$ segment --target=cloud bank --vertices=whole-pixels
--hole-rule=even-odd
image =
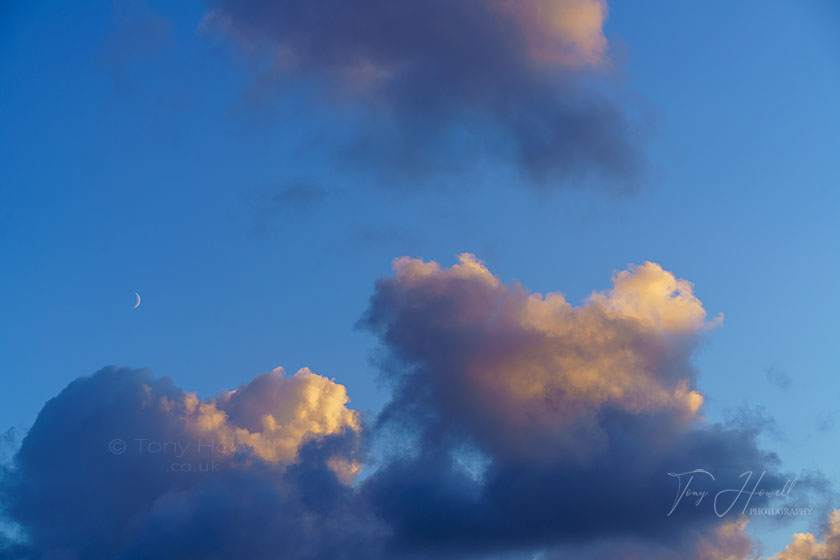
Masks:
[[[445,0],[366,0],[349,3],[339,0],[247,1],[207,0],[209,11],[201,27],[233,38],[250,52],[270,52],[271,75],[313,84],[326,99],[348,101],[365,115],[355,145],[346,155],[357,164],[367,157],[378,167],[390,165],[402,172],[462,167],[464,158],[484,158],[509,164],[543,185],[592,183],[626,191],[638,183],[642,164],[635,128],[602,80],[612,67],[603,27],[609,11],[604,0],[468,0],[456,2]]]
[[[698,475],[691,485],[696,492],[741,488],[745,472],[764,473],[760,488],[777,491],[788,480],[776,455],[757,446],[761,422],[711,423],[703,418],[703,396],[697,389],[692,356],[702,336],[722,323],[722,315],[711,320],[690,283],[650,262],[615,273],[611,289],[593,292],[581,305],[571,305],[561,293],[536,294],[517,284],[505,284],[472,255],[464,253],[453,267],[406,257],[394,260],[394,274],[379,280],[360,324],[379,336],[381,369],[392,387],[392,398],[371,425],[350,407],[346,387],[304,368],[289,376],[281,368],[259,375],[246,385],[205,400],[143,370],[110,367],[73,382],[44,407],[0,480],[0,502],[5,519],[14,523],[22,538],[0,537],[0,555],[17,559],[163,559],[478,558],[547,558],[743,559],[755,548],[747,535],[746,498],[728,493],[731,507],[692,495],[680,502],[676,499],[686,479],[671,476],[702,468],[715,480]],[[800,533],[778,559],[836,558],[837,512],[822,539]],[[770,497],[756,495],[749,507],[768,506]],[[816,488],[813,480],[799,480],[798,491]]]

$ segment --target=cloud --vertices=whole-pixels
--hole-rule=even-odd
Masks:
[[[697,334],[718,323],[706,321],[706,313],[687,281],[678,280],[653,262],[616,274],[613,290],[593,293],[582,307],[572,307],[560,293],[530,294],[520,286],[505,286],[471,255],[465,253],[453,267],[442,270],[436,263],[406,258],[395,260],[395,276],[379,283],[364,323],[377,332],[400,360],[417,367],[409,376],[397,378],[395,397],[385,414],[396,418],[414,413],[417,400],[424,399],[444,411],[440,420],[463,422],[482,434],[482,444],[489,450],[543,454],[584,456],[595,452],[604,436],[597,417],[601,412],[662,414],[682,425],[694,419],[704,399],[692,386],[695,373],[688,359]],[[538,445],[540,439],[552,445]]]
[[[362,557],[360,546],[377,547],[369,538],[380,529],[374,519],[366,517],[347,481],[360,461],[358,413],[346,408],[347,398],[344,387],[304,369],[288,377],[280,369],[258,376],[249,384],[216,399],[202,400],[143,370],[110,367],[75,381],[44,406],[0,484],[0,502],[6,515],[25,530],[28,541],[6,544],[6,551],[12,558],[277,558]]]
[[[0,464],[7,463],[14,451],[18,445],[19,436],[18,431],[15,427],[10,427],[4,432],[0,433]]]
[[[273,195],[271,199],[273,204],[281,211],[285,212],[292,211],[307,211],[324,202],[328,195],[328,192],[320,187],[303,182],[296,182]]]
[[[821,542],[811,533],[797,533],[793,535],[793,540],[782,552],[773,556],[773,560],[835,560],[840,557],[840,510],[835,510],[830,515]]]
[[[324,188],[313,182],[299,180],[286,183],[278,187],[252,189],[245,195],[245,204],[248,212],[254,223],[254,233],[261,233],[292,226],[297,226],[312,219],[314,215],[329,207],[341,194],[337,189],[330,189]]]
[[[724,522],[704,535],[698,535],[695,541],[680,551],[657,543],[648,543],[626,538],[612,539],[597,543],[573,547],[558,547],[541,556],[539,560],[561,560],[572,558],[583,560],[599,560],[605,558],[612,558],[624,560],[681,560],[688,558],[699,560],[744,560],[756,558],[754,545],[745,530],[749,522],[746,517]]]
[[[790,388],[792,381],[790,377],[787,373],[776,366],[773,365],[765,369],[765,373],[767,381],[784,391],[788,390]]]
[[[690,361],[702,334],[721,323],[721,315],[711,321],[691,285],[651,262],[614,274],[612,289],[591,294],[582,305],[573,306],[559,293],[535,294],[516,284],[506,285],[473,256],[465,253],[452,268],[408,257],[395,260],[393,276],[380,280],[362,323],[378,335],[383,345],[380,361],[393,386],[393,398],[379,418],[379,430],[405,443],[397,455],[363,482],[373,509],[394,527],[393,549],[422,556],[440,552],[466,556],[506,551],[616,543],[640,550],[659,550],[664,558],[710,558],[714,549],[742,549],[745,541],[732,532],[745,521],[735,514],[720,520],[711,498],[698,505],[683,504],[667,515],[677,495],[677,480],[666,475],[704,468],[715,475],[718,488],[742,487],[744,471],[767,472],[761,484],[780,489],[785,484],[777,455],[760,450],[756,442],[761,427],[744,419],[736,426],[708,422],[702,418],[703,397],[696,389],[696,372]]]
[[[381,337],[381,367],[394,393],[372,426],[350,407],[345,386],[304,368],[289,376],[280,368],[256,376],[249,383],[204,399],[144,370],[111,367],[78,379],[46,403],[9,464],[0,467],[0,557],[20,559],[297,559],[534,557],[681,559],[743,559],[753,546],[746,534],[746,498],[731,493],[763,472],[760,490],[781,490],[790,476],[781,472],[780,458],[756,445],[766,419],[746,413],[725,424],[705,421],[691,357],[704,334],[721,324],[720,316],[711,320],[691,284],[652,262],[614,273],[612,288],[592,293],[581,305],[571,305],[561,293],[534,294],[517,284],[505,284],[472,255],[464,254],[453,267],[406,257],[394,260],[394,274],[379,280],[361,324]],[[714,497],[677,499],[688,471],[704,469],[715,476],[698,475],[691,484],[694,491],[729,490],[732,513],[722,512]],[[822,542],[799,534],[785,553],[834,554],[834,527]],[[798,506],[811,490],[824,490],[824,481],[811,476],[796,483]],[[767,495],[755,495],[748,506],[762,507],[774,502]]]
[[[596,183],[609,188],[625,190],[637,185],[643,167],[636,128],[604,83],[613,66],[603,26],[609,12],[604,0],[468,0],[454,3],[446,0],[366,0],[350,3],[337,0],[274,2],[267,0],[207,0],[209,11],[200,27],[232,38],[251,52],[270,52],[269,73],[279,79],[311,84],[337,107],[349,101],[352,113],[363,117],[354,123],[354,146],[342,152],[357,165],[363,160],[377,171],[391,165],[397,172],[392,175],[470,168],[464,161],[498,161],[524,172],[528,178],[545,185]]]
[[[744,518],[719,525],[712,534],[712,538],[701,538],[696,552],[698,560],[732,560],[745,559],[754,551],[752,542],[745,532],[749,521]]]
[[[817,414],[816,422],[817,424],[817,428],[821,433],[829,432],[834,429],[835,423],[835,413],[821,413],[823,412]]]

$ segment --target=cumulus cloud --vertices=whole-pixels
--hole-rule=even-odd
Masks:
[[[711,538],[701,538],[697,548],[697,560],[739,560],[748,558],[754,549],[751,539],[746,535],[745,530],[748,524],[748,519],[742,518],[718,526],[714,531]]]
[[[369,538],[379,530],[376,521],[366,516],[347,481],[359,459],[359,415],[348,408],[345,387],[304,369],[289,378],[279,369],[259,376],[250,383],[217,399],[202,400],[143,370],[107,368],[91,376],[78,379],[45,405],[0,483],[0,502],[6,515],[25,531],[26,541],[6,544],[4,549],[9,558],[95,559],[100,558],[287,558],[362,557],[362,547],[375,547]]]
[[[792,542],[781,552],[773,557],[773,560],[835,560],[840,557],[840,510],[835,510],[830,515],[823,536],[822,540],[818,540],[813,533],[800,533],[794,534]]]
[[[531,294],[519,286],[505,286],[471,254],[463,254],[455,266],[442,270],[437,263],[405,258],[395,260],[395,276],[380,282],[365,320],[405,362],[418,367],[412,374],[398,380],[396,395],[386,414],[396,417],[414,412],[413,403],[425,398],[446,411],[442,421],[458,420],[481,432],[481,443],[488,448],[544,455],[583,456],[595,451],[605,436],[599,426],[599,412],[663,414],[681,425],[694,419],[704,399],[693,387],[695,373],[688,359],[697,334],[717,324],[706,320],[706,312],[690,286],[652,262],[617,274],[611,291],[593,293],[582,307],[572,306],[561,293]],[[535,445],[539,439],[552,445]]]
[[[711,424],[702,418],[703,397],[697,390],[692,355],[702,334],[721,323],[721,317],[710,319],[690,284],[651,262],[615,274],[612,289],[593,293],[579,306],[571,305],[561,293],[535,294],[516,284],[506,285],[472,255],[464,254],[452,268],[408,257],[395,260],[393,276],[380,280],[363,321],[383,342],[381,361],[395,391],[379,420],[380,429],[413,443],[364,482],[373,509],[395,527],[396,548],[422,554],[443,550],[485,554],[494,551],[576,544],[621,543],[620,550],[657,550],[659,558],[713,558],[717,551],[743,549],[745,542],[736,529],[744,523],[736,516],[720,519],[713,510],[712,499],[667,513],[676,496],[677,481],[665,475],[706,468],[724,487],[740,487],[744,471],[767,472],[762,483],[774,488],[783,486],[778,457],[757,447],[758,426]]]
[[[639,177],[641,160],[634,126],[603,86],[603,78],[612,66],[603,27],[609,11],[604,0],[470,0],[455,2],[444,0],[366,0],[349,3],[338,0],[272,2],[268,0],[207,0],[209,11],[201,27],[232,36],[251,51],[272,52],[272,72],[326,88],[326,97],[357,102],[370,117],[358,141],[366,148],[349,151],[356,162],[366,154],[379,168],[389,161],[400,169],[459,166],[465,157],[482,155],[509,162],[544,184],[581,183],[594,176],[600,184],[623,189],[634,186]]]
[[[781,490],[787,481],[777,456],[756,445],[763,422],[747,416],[726,424],[706,422],[691,360],[699,339],[722,320],[710,318],[691,284],[650,262],[614,274],[612,288],[594,292],[579,305],[572,305],[561,293],[535,294],[516,284],[505,284],[472,255],[464,254],[453,267],[406,257],[394,261],[394,274],[379,281],[361,323],[381,337],[381,365],[393,388],[392,398],[371,427],[351,407],[345,386],[304,368],[289,376],[280,368],[258,375],[246,385],[203,399],[143,370],[110,367],[73,382],[44,406],[9,465],[0,466],[0,514],[0,554],[3,559],[299,559],[532,557],[542,551],[545,558],[742,559],[751,551],[740,494],[722,515],[713,495],[697,503],[697,494],[675,503],[685,479],[668,475],[703,469],[715,477],[696,476],[691,489],[710,493],[743,487],[745,472],[763,473],[760,490]],[[823,541],[799,534],[778,559],[834,558],[839,513],[834,513]],[[767,506],[772,498],[756,494],[749,507]],[[816,487],[814,481],[799,479],[797,492]]]
[[[227,449],[234,450],[246,446],[263,459],[271,462],[288,462],[294,459],[301,444],[306,437],[334,434],[348,429],[356,431],[360,429],[358,413],[345,407],[349,400],[344,386],[303,368],[290,377],[285,377],[283,368],[277,368],[271,372],[259,375],[247,385],[221,395],[216,399],[202,404],[194,393],[185,395],[186,428],[196,436],[212,437]]]

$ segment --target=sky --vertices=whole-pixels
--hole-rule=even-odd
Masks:
[[[702,457],[692,444],[711,424],[733,429],[720,462],[735,469],[766,452],[778,455],[772,478],[794,472],[815,513],[781,520],[750,518],[746,534],[772,554],[786,548],[794,531],[814,533],[821,558],[838,558],[840,523],[815,495],[831,501],[840,481],[838,358],[836,348],[840,160],[835,149],[840,122],[840,9],[831,2],[642,2],[582,0],[407,2],[397,10],[378,0],[269,3],[265,1],[117,2],[27,2],[0,7],[0,345],[6,389],[0,392],[0,430],[11,429],[4,497],[14,524],[31,533],[30,548],[10,549],[11,558],[131,557],[160,552],[167,522],[187,540],[211,530],[193,515],[165,511],[124,542],[103,540],[92,520],[73,542],[43,529],[49,521],[27,484],[39,484],[40,467],[62,421],[78,427],[73,441],[95,432],[82,420],[96,398],[112,403],[109,386],[150,387],[156,398],[176,399],[191,416],[190,393],[228,419],[213,428],[231,438],[269,436],[243,409],[294,410],[294,396],[321,386],[324,417],[294,428],[296,445],[280,454],[256,455],[277,472],[232,465],[249,489],[267,483],[303,489],[311,464],[332,453],[348,453],[329,481],[341,512],[364,506],[354,533],[386,547],[385,558],[442,551],[454,558],[521,554],[553,559],[620,546],[615,557],[658,557],[646,547],[663,546],[716,558],[705,547],[743,549],[738,521],[705,511],[676,520],[651,512],[649,527],[618,527],[578,543],[567,518],[552,518],[545,533],[511,529],[508,540],[492,536],[497,519],[487,512],[505,478],[548,460],[563,464],[540,481],[559,484],[600,471],[521,450],[509,438],[520,407],[463,373],[500,368],[500,380],[539,378],[540,391],[566,394],[561,417],[534,420],[532,444],[588,460],[588,430],[604,430],[605,445],[650,445],[653,435],[642,428],[626,441],[606,427],[610,419],[663,414],[674,427],[672,457]],[[469,447],[488,466],[474,502],[450,497],[454,474],[432,456],[461,457]],[[390,422],[411,434],[413,458],[359,459],[353,438],[389,438]],[[459,536],[421,523],[409,505],[438,490],[463,523]],[[572,333],[598,331],[634,349],[628,359],[589,338],[563,342],[565,350],[529,340],[535,331],[552,340],[560,328],[540,313],[551,314]],[[191,442],[203,419],[173,429],[163,413],[153,419],[127,414],[123,428]],[[596,355],[587,375],[612,389],[571,391],[549,372],[575,371],[563,351]],[[641,305],[647,293],[615,282],[630,277],[659,286],[686,279],[694,288]],[[287,557],[316,558],[364,545],[332,527],[329,551],[303,543]],[[575,312],[524,303],[520,294],[561,292]],[[77,457],[58,490],[69,488],[90,457],[66,441],[60,458]],[[263,511],[309,507],[305,501],[254,506],[254,513],[291,532],[293,524]],[[223,496],[199,493],[207,477],[191,485],[183,502],[231,505]],[[240,406],[219,392],[252,386],[254,397]],[[671,497],[675,488],[663,469],[650,495]],[[212,552],[192,548],[195,559],[243,548],[229,541]],[[272,405],[259,400],[260,379],[280,394]],[[653,352],[663,364],[636,369],[626,365]],[[254,526],[237,507],[220,507],[244,526]],[[635,382],[623,385],[606,373],[624,369]],[[151,370],[111,369],[68,388],[68,384],[108,366]],[[702,394],[702,407],[692,408],[688,390]],[[250,558],[265,557],[255,538]],[[335,511],[321,525],[343,524]],[[689,381],[681,397],[675,376]],[[167,480],[149,481],[164,494]],[[158,468],[137,461],[138,473]]]

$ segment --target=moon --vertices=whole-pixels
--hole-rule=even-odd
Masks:
[[[139,294],[140,293],[135,292],[136,300],[136,302],[132,308],[133,309],[137,309],[139,306],[141,302],[141,298]]]

